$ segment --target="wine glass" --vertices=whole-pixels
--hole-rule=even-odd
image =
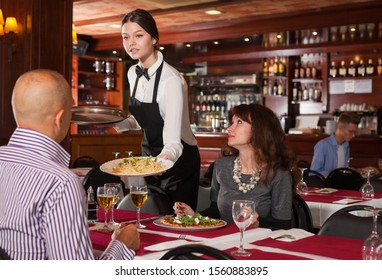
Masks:
[[[137,209],[137,218],[136,227],[139,228],[144,228],[147,226],[142,225],[140,222],[140,209],[142,205],[146,202],[148,195],[148,191],[147,186],[143,185],[139,185],[141,186],[131,186],[130,191],[130,199],[134,205]]]
[[[373,186],[370,182],[370,179],[371,169],[368,169],[367,172],[367,180],[365,184],[361,187],[362,198],[366,199],[370,199],[374,197],[374,190]]]
[[[301,177],[299,182],[297,183],[296,188],[296,192],[301,195],[307,195],[308,193],[308,187],[304,180],[304,173],[307,168],[299,168],[301,173]]]
[[[249,256],[252,254],[249,252],[244,250],[243,245],[243,234],[245,229],[252,224],[254,216],[255,208],[255,203],[254,201],[246,200],[234,200],[232,206],[232,216],[235,223],[239,229],[240,231],[240,245],[238,250],[231,252],[232,255],[239,256]]]
[[[112,152],[113,156],[114,154],[115,159],[118,159],[118,157],[120,153],[121,152]]]
[[[363,245],[362,250],[362,259],[365,260],[382,260],[382,238],[378,235],[377,228],[377,218],[379,214],[379,213],[382,209],[380,208],[370,207],[366,207],[365,210],[370,211],[373,213],[373,227],[371,235],[366,239]]]
[[[106,232],[113,231],[113,229],[109,228],[107,222],[107,218],[108,210],[113,206],[115,198],[115,192],[114,187],[110,186],[105,185],[97,188],[97,200],[99,205],[104,209],[105,213],[104,224],[103,228],[98,231]]]
[[[105,186],[114,188],[114,192],[115,198],[113,204],[113,205],[111,208],[111,217],[109,223],[109,224],[114,225],[119,225],[119,223],[115,222],[114,219],[114,208],[117,203],[121,200],[122,200],[123,196],[122,184],[120,183],[104,183]]]

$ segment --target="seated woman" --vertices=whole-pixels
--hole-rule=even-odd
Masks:
[[[230,127],[228,129],[228,150],[227,155],[215,161],[213,173],[211,195],[211,202],[210,207],[199,213],[202,215],[222,219],[230,223],[234,223],[232,216],[232,204],[234,200],[254,200],[259,220],[254,223],[262,227],[274,229],[287,229],[291,228],[293,183],[290,169],[292,162],[286,145],[284,132],[277,117],[269,108],[254,103],[249,105],[244,104],[233,107],[229,112]],[[182,202],[176,202],[174,208],[176,215],[194,215],[195,213],[188,205]]]

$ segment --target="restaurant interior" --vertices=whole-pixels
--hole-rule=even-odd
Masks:
[[[127,106],[130,95],[126,72],[135,63],[123,49],[120,31],[120,20],[126,12],[139,8],[149,10],[158,23],[161,50],[166,61],[181,72],[188,83],[190,119],[201,157],[201,171],[198,212],[208,205],[211,182],[209,168],[227,145],[227,112],[233,106],[244,103],[259,103],[271,109],[278,117],[296,161],[296,182],[300,180],[308,182],[309,192],[303,192],[293,200],[294,228],[286,232],[255,229],[246,229],[246,247],[255,259],[343,259],[348,260],[363,259],[361,247],[372,232],[373,216],[376,234],[382,234],[382,221],[376,222],[377,211],[367,217],[348,215],[348,211],[364,212],[365,206],[382,207],[382,179],[373,175],[374,195],[373,199],[364,199],[359,190],[366,183],[365,174],[370,170],[375,175],[380,175],[382,167],[382,2],[378,0],[332,0],[324,1],[302,0],[185,0],[179,1],[155,0],[60,0],[0,0],[0,145],[6,145],[16,127],[11,105],[12,89],[18,77],[26,71],[39,68],[46,68],[58,71],[71,83],[75,109],[81,112],[104,113],[124,119],[129,115]],[[76,169],[87,191],[91,185],[113,181],[114,177],[97,177],[97,183],[88,174],[89,170],[119,157],[140,156],[142,132],[138,129],[118,133],[118,123],[100,123],[73,122],[66,138],[61,144],[71,155],[71,168]],[[163,253],[185,243],[198,253],[195,259],[206,253],[203,244],[219,250],[207,258],[232,258],[233,244],[240,242],[236,225],[225,225],[212,231],[193,230],[180,237],[178,232],[154,223],[159,216],[171,214],[172,208],[158,206],[156,201],[164,199],[159,193],[142,206],[142,221],[147,227],[141,230],[141,248],[137,253],[136,259],[162,259],[191,257],[189,253],[174,251],[172,256]],[[363,177],[335,178],[326,178],[307,176],[316,143],[333,132],[340,112],[355,111],[361,118],[356,137],[350,141],[350,167]],[[117,222],[136,219],[135,207],[125,202],[115,208],[114,217]],[[107,247],[110,234],[91,229],[93,248],[100,253]],[[96,220],[104,221],[103,210],[97,210]],[[119,178],[115,181],[128,185],[130,178]],[[354,231],[354,224],[364,229]],[[351,76],[353,62],[356,74]],[[248,259],[247,255],[234,258]]]

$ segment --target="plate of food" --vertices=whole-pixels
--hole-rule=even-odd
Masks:
[[[204,216],[198,214],[193,216],[189,215],[179,216],[166,216],[153,221],[155,225],[169,229],[179,231],[201,231],[217,229],[226,226],[227,222],[219,219],[215,219]]]
[[[143,176],[149,176],[159,174],[164,172],[169,169],[174,165],[172,161],[156,157],[148,156],[150,157],[132,157],[117,159],[107,162],[101,165],[100,168],[101,171],[117,176],[128,176],[132,177]]]

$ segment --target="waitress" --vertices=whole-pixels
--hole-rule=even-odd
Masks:
[[[138,9],[125,15],[121,23],[123,44],[125,50],[132,59],[138,60],[138,64],[132,66],[128,71],[128,77],[131,95],[129,102],[129,110],[136,119],[143,130],[142,149],[142,156],[156,156],[173,161],[174,166],[161,175],[145,177],[146,184],[157,186],[164,190],[172,201],[184,201],[196,208],[198,192],[198,185],[200,173],[200,157],[197,142],[191,130],[189,117],[187,84],[183,77],[178,71],[163,60],[163,56],[158,47],[159,35],[156,23],[151,14],[144,10]]]

